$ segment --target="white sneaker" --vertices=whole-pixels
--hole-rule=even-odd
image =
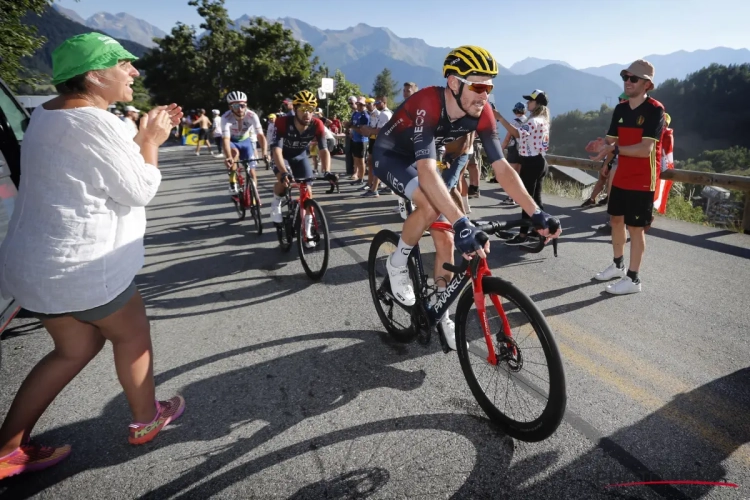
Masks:
[[[229,191],[230,195],[234,195],[239,194],[239,189],[237,184],[235,183],[230,183]]]
[[[638,283],[633,282],[630,277],[626,276],[620,280],[616,283],[609,285],[605,288],[605,291],[611,294],[616,295],[623,295],[636,293],[641,292],[642,289],[640,279]]]
[[[272,222],[276,224],[281,224],[283,220],[281,208],[281,200],[274,199],[272,203],[270,215]]]
[[[389,276],[392,294],[403,306],[413,306],[416,301],[414,289],[409,275],[408,266],[396,267],[391,264],[391,257],[386,258],[386,265]]]
[[[596,274],[594,278],[599,281],[607,281],[611,280],[615,278],[622,278],[626,276],[626,272],[625,267],[618,268],[614,262],[604,270]]]
[[[448,345],[452,350],[456,351],[455,330],[455,323],[449,318],[448,314],[446,314],[440,321],[446,341]]]

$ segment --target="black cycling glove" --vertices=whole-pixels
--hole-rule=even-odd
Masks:
[[[462,253],[470,254],[482,248],[488,239],[487,235],[479,230],[469,221],[468,217],[464,216],[459,219],[452,225],[455,233],[454,242],[456,248]]]
[[[537,208],[537,209],[531,217],[531,219],[536,229],[549,229],[549,220],[553,217],[548,214]]]

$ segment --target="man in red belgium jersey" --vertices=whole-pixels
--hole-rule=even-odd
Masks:
[[[638,274],[645,250],[645,230],[652,221],[654,194],[659,177],[661,149],[659,143],[664,125],[664,106],[646,94],[653,89],[654,66],[645,60],[637,60],[621,73],[628,101],[616,105],[606,138],[600,138],[588,144],[587,151],[597,154],[591,158],[597,162],[611,154],[618,155],[618,166],[615,173],[608,202],[608,213],[611,217],[614,263],[595,276],[596,280],[605,281],[620,278],[618,282],[606,287],[607,292],[618,295],[641,292],[641,281]],[[624,248],[627,240],[626,225],[631,237],[630,258],[627,273],[624,264]]]

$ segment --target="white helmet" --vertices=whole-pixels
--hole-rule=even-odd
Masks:
[[[234,92],[230,92],[227,96],[226,99],[228,103],[241,102],[247,102],[247,97],[245,93],[240,91],[232,91]]]

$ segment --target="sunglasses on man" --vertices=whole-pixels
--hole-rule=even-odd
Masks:
[[[234,110],[236,110],[243,109],[247,107],[247,104],[245,103],[232,103],[234,104],[230,104],[230,108]]]
[[[494,84],[478,83],[469,81],[460,77],[456,76],[457,79],[467,85],[469,90],[478,94],[485,92],[489,95],[492,91],[494,87]]]
[[[623,82],[629,81],[634,84],[643,79],[637,76],[633,75],[631,75],[621,74],[621,79],[622,77]]]
[[[314,113],[316,110],[317,109],[311,106],[305,106],[299,105],[301,106],[297,106],[296,109],[300,110],[304,113]]]

